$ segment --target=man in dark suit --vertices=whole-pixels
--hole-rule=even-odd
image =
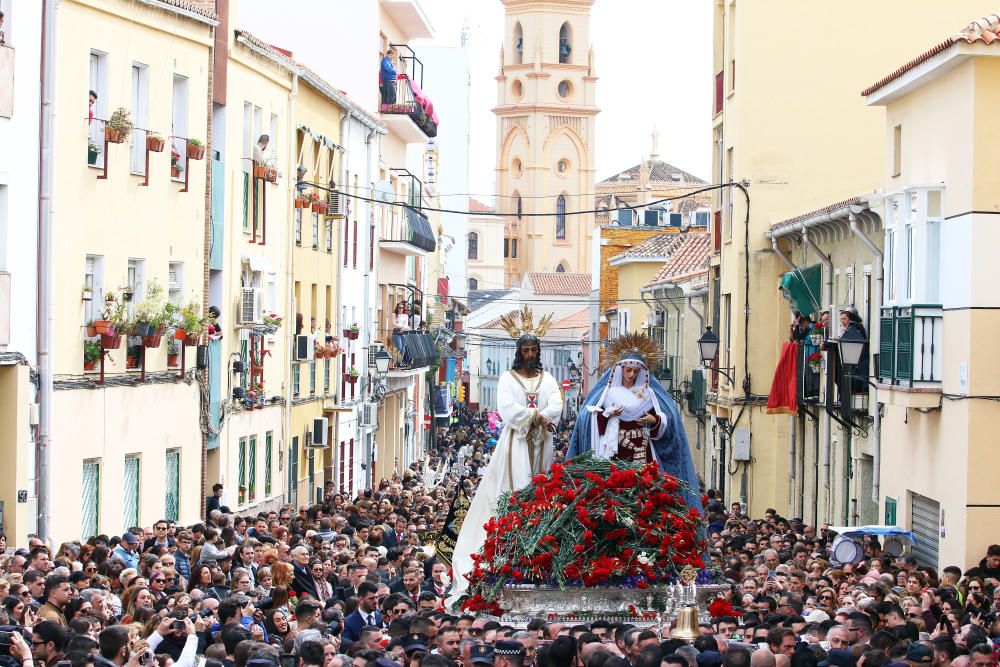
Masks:
[[[307,547],[303,545],[297,545],[291,552],[294,575],[292,586],[293,590],[297,593],[300,599],[305,593],[314,599],[319,599],[316,588],[316,584],[312,574],[309,568],[310,555]]]
[[[445,597],[450,587],[445,585],[442,579],[446,569],[443,563],[438,562],[434,562],[432,566],[431,577],[422,584],[422,591],[434,593],[436,597],[440,598]]]
[[[360,563],[350,563],[347,567],[347,585],[338,588],[336,592],[338,598],[345,602],[352,597],[359,597],[358,588],[362,582],[364,582],[368,574],[368,570],[366,566]]]
[[[404,517],[397,517],[392,530],[386,530],[383,534],[382,544],[388,549],[401,547],[405,544],[406,534],[406,526],[407,522]]]
[[[356,642],[360,638],[362,629],[368,625],[381,627],[382,623],[381,613],[377,609],[378,604],[377,597],[378,585],[364,580],[358,587],[358,609],[353,613],[347,616],[344,621],[344,628],[342,632],[342,637],[345,641]]]
[[[402,579],[391,587],[390,585],[390,592],[396,593],[408,597],[413,603],[416,608],[419,604],[419,596],[421,592],[422,574],[421,568],[415,567],[410,567],[404,571]]]

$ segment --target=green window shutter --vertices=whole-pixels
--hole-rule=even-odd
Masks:
[[[178,521],[179,517],[179,480],[180,452],[177,450],[166,451],[165,480],[165,518],[169,521]]]
[[[246,501],[246,438],[240,438],[238,448],[238,504],[242,506]]]
[[[124,468],[123,519],[125,529],[139,526],[140,466],[140,460],[138,456],[126,456]]]
[[[242,221],[243,229],[245,230],[249,229],[249,204],[250,200],[249,193],[250,174],[244,173],[243,176],[243,191],[242,214]]]
[[[896,377],[906,384],[910,384],[912,380],[913,362],[913,323],[912,308],[900,309],[900,316],[896,321]]]
[[[264,469],[264,492],[265,496],[270,497],[272,490],[272,432],[267,432],[265,436]]]
[[[100,473],[100,464],[96,461],[86,461],[83,463],[82,478],[82,537],[87,538],[98,534],[99,528]]]
[[[252,502],[256,499],[256,455],[257,447],[256,436],[250,436],[249,441],[248,477],[248,491],[249,501]]]
[[[697,414],[705,411],[706,407],[706,383],[704,371],[701,369],[694,369],[691,374],[690,387],[690,396],[688,400],[688,410]]]
[[[896,333],[895,320],[895,308],[888,307],[882,309],[882,315],[880,319],[880,336],[878,365],[879,363],[879,378],[890,383],[895,377],[895,337]]]

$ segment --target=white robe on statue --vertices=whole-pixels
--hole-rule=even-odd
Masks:
[[[557,381],[548,373],[543,371],[537,378],[524,378],[509,370],[501,376],[498,382],[498,411],[504,425],[498,442],[461,527],[452,558],[452,588],[449,604],[454,603],[468,588],[467,574],[471,573],[474,565],[472,555],[479,552],[486,539],[485,524],[496,515],[497,502],[503,493],[529,486],[533,475],[549,471],[553,458],[552,434],[542,428],[540,441],[529,446],[526,437],[533,416],[538,413],[557,425],[563,408],[563,400]]]

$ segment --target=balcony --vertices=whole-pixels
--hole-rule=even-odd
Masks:
[[[412,374],[417,371],[421,371],[438,362],[439,356],[432,334],[425,331],[416,330],[382,329],[379,336],[394,358],[390,363],[390,372],[396,372],[400,374]]]
[[[911,306],[882,308],[880,322],[880,342],[878,364],[878,376],[881,383],[890,387],[916,391],[921,390],[933,392],[941,390],[942,368],[943,321],[942,306],[938,304],[917,304]]]
[[[438,117],[430,100],[422,89],[423,81],[423,65],[409,46],[398,44],[390,45],[400,54],[397,75],[394,85],[381,88],[380,112],[391,133],[407,143],[424,143],[427,139],[437,136]]]
[[[379,247],[384,250],[401,255],[425,257],[436,249],[436,241],[428,219],[416,209],[406,205],[392,205],[384,208],[379,231]]]
[[[821,375],[820,371],[821,363],[815,356],[812,361],[809,357],[821,351],[819,347],[805,343],[799,343],[798,348],[796,370],[796,392],[797,403],[800,407],[806,405],[816,405],[820,399]]]

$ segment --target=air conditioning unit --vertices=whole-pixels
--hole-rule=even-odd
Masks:
[[[328,194],[328,207],[327,214],[329,217],[342,218],[347,215],[347,209],[346,205],[347,199],[344,195],[338,192],[330,191]]]
[[[628,208],[617,209],[617,220],[619,226],[632,226],[634,214],[633,210]]]
[[[384,349],[384,345],[381,343],[372,343],[368,348],[368,363],[367,368],[372,372],[376,367],[375,358],[378,353]]]
[[[261,288],[243,288],[241,294],[239,324],[257,324],[261,322],[263,317],[262,300]]]
[[[295,336],[295,343],[293,353],[293,359],[296,361],[306,361],[311,360],[314,356],[314,348],[315,334],[303,334]]]
[[[361,427],[377,427],[377,404],[370,402],[364,402],[361,407]]]
[[[648,209],[643,212],[644,221],[644,225],[654,227],[659,226],[660,222],[660,211],[656,209]]]
[[[329,418],[313,418],[312,428],[308,435],[311,440],[310,446],[316,448],[323,448],[329,445],[328,428],[329,430]]]
[[[679,229],[682,227],[683,213],[673,212],[669,214],[669,226]]]

